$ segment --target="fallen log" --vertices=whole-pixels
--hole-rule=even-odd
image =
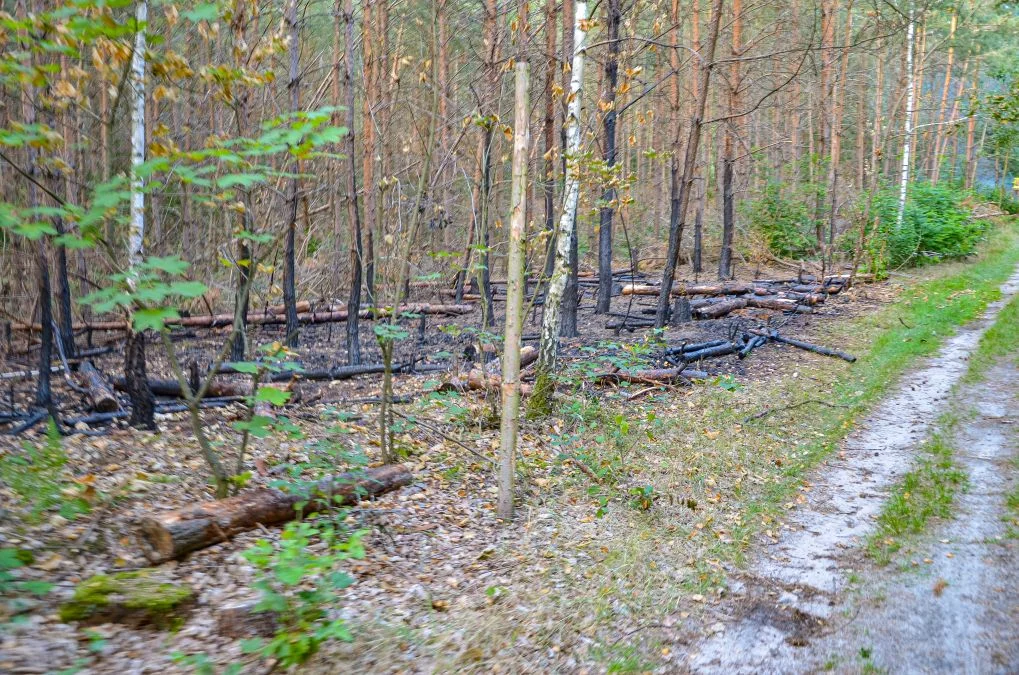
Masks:
[[[473,305],[461,304],[448,304],[412,303],[399,307],[400,314],[419,314],[460,315],[468,313],[473,310]],[[167,326],[202,328],[232,326],[234,318],[232,312],[223,314],[183,317],[166,321]],[[333,306],[328,306],[321,311],[308,311],[298,313],[298,322],[314,324],[346,321],[349,315],[345,309],[338,309]],[[248,314],[247,321],[248,325],[279,325],[287,323],[285,314],[273,312]],[[122,331],[128,328],[127,321],[109,321],[75,324],[74,330],[111,331]],[[365,319],[383,318],[391,315],[391,308],[371,308],[359,310],[359,317]],[[40,324],[31,324],[19,323],[11,325],[13,330],[29,330],[37,332],[41,330]]]
[[[686,383],[694,379],[706,379],[711,375],[704,371],[678,367],[669,369],[654,369],[639,371],[620,371],[595,375],[595,381],[601,383],[617,383],[621,382],[643,384],[669,384],[677,382]]]
[[[762,346],[767,342],[767,338],[762,336],[755,336],[749,340],[743,348],[739,351],[737,355],[740,360],[745,359],[755,348]]]
[[[711,358],[728,355],[734,353],[739,348],[735,344],[727,342],[726,343],[709,347],[703,349],[682,354],[682,357],[685,362],[692,362],[707,358]]]
[[[676,347],[670,347],[665,349],[663,353],[666,355],[681,355],[686,353],[699,351],[704,349],[721,345],[728,344],[730,341],[723,339],[718,339],[709,341],[694,343],[689,343]]]
[[[208,386],[204,398],[237,397],[249,396],[251,392],[250,385],[246,383],[239,383],[215,381]],[[154,395],[167,397],[184,398],[184,394],[178,381],[150,378],[148,382],[149,387]],[[112,377],[113,387],[119,391],[126,391],[126,381],[123,376]]]
[[[769,333],[765,333],[758,331],[751,331],[758,335],[764,335],[770,339],[775,341],[802,349],[814,353],[839,358],[851,363],[856,361],[856,357],[848,353],[804,341],[786,337],[779,334],[774,330]]]
[[[82,377],[90,399],[92,403],[92,409],[97,412],[110,412],[118,410],[120,406],[113,389],[102,373],[97,370],[90,361],[85,361],[80,364],[79,372]]]
[[[733,311],[747,307],[747,300],[743,298],[736,298],[705,307],[700,307],[694,312],[702,318],[707,319],[715,319],[723,317]]]
[[[746,299],[746,306],[754,308],[765,309],[770,309],[780,311],[795,311],[797,303],[794,299],[785,299],[774,297],[751,297]]]
[[[156,564],[179,558],[191,552],[226,541],[241,532],[253,529],[260,525],[272,525],[287,522],[297,517],[296,504],[305,503],[304,512],[340,505],[352,505],[368,497],[374,497],[394,490],[411,483],[413,478],[409,470],[401,465],[389,465],[361,472],[352,472],[326,478],[316,483],[308,493],[302,492],[287,493],[271,488],[263,488],[243,492],[233,497],[143,518],[139,524],[145,557]]]
[[[673,286],[671,296],[708,295],[731,295],[753,293],[756,285],[743,283],[711,284],[686,284],[680,283]],[[661,289],[657,286],[642,284],[627,284],[622,287],[622,295],[649,295],[658,296]]]

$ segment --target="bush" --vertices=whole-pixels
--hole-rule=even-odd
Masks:
[[[995,188],[983,188],[975,190],[975,194],[979,199],[996,204],[1005,212],[1012,215],[1019,215],[1019,200],[1010,192],[999,186]]]
[[[898,205],[898,190],[891,188],[882,189],[875,197],[874,208],[879,221],[877,232],[873,235],[869,244],[870,253],[877,267],[900,267],[906,265],[920,265],[947,259],[963,257],[973,253],[985,229],[985,224],[970,217],[970,212],[961,204],[965,194],[951,187],[915,182],[909,187],[902,225],[897,225]]]
[[[783,196],[781,186],[773,183],[768,185],[760,196],[751,202],[746,213],[751,229],[763,237],[770,251],[776,256],[798,258],[808,254],[814,249],[814,221],[808,206],[809,200],[801,198],[791,198]]]

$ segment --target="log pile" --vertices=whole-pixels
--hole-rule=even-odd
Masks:
[[[735,311],[748,308],[785,312],[811,313],[813,307],[824,302],[828,296],[840,293],[849,283],[849,275],[835,275],[824,278],[822,282],[803,283],[800,279],[764,280],[750,282],[678,283],[672,289],[671,296],[677,298],[688,298],[692,317],[700,319],[719,319]],[[653,325],[653,320],[623,315],[615,315],[621,319],[608,322],[606,328],[638,328]],[[622,295],[658,296],[661,288],[655,285],[630,283],[622,287]],[[866,280],[869,275],[858,275],[855,280]]]

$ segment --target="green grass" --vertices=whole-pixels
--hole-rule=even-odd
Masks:
[[[1012,299],[1000,312],[993,326],[984,333],[976,350],[971,357],[965,381],[972,382],[979,380],[986,372],[991,367],[1001,358],[1010,355],[1019,356],[1019,296]]]
[[[952,513],[951,509],[956,493],[967,483],[967,475],[953,463],[953,449],[949,439],[955,420],[949,418],[924,445],[921,457],[916,467],[905,475],[886,503],[878,520],[878,529],[868,538],[867,553],[880,564],[887,564],[910,536],[923,532],[932,518],[948,518]]]

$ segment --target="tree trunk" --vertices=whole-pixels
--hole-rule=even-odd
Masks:
[[[705,54],[699,59],[701,72],[695,113],[691,121],[685,152],[683,174],[683,181],[681,185],[678,227],[669,231],[670,235],[662,286],[657,305],[655,327],[662,328],[666,325],[671,304],[670,296],[679,254],[679,230],[685,221],[696,165],[696,161],[702,123],[709,91],[710,77],[719,30],[723,0],[712,0],[712,6],[708,41]]]
[[[299,170],[299,161],[291,169],[296,175],[290,179],[288,189],[288,222],[285,243],[283,297],[286,314],[286,331],[285,342],[288,347],[296,347],[299,343],[299,327],[296,304],[296,230],[299,200],[299,186],[296,174]],[[286,21],[290,36],[289,53],[289,79],[288,86],[291,112],[296,113],[300,111],[299,86],[300,31],[298,20],[298,0],[289,0],[286,12]]]
[[[144,333],[128,330],[125,348],[125,388],[131,402],[131,414],[129,422],[132,427],[152,430],[156,428],[154,418],[155,398],[149,386],[146,370],[145,339]]]
[[[357,365],[361,363],[361,348],[359,336],[359,315],[361,300],[361,292],[363,256],[361,214],[358,202],[358,193],[356,159],[355,115],[355,94],[353,77],[354,61],[354,31],[353,0],[344,0],[343,8],[345,25],[344,80],[346,99],[346,119],[348,130],[345,142],[348,163],[347,190],[347,208],[350,233],[350,282],[347,306],[348,316],[346,336],[347,359],[348,365]]]
[[[616,122],[617,114],[615,104],[618,73],[618,58],[620,50],[619,31],[621,20],[621,0],[607,0],[607,30],[608,52],[604,67],[605,89],[600,105],[606,110],[603,121],[603,158],[610,183],[601,196],[603,204],[600,210],[598,247],[599,279],[596,313],[604,313],[609,311],[612,294],[612,230],[616,190],[614,186],[615,177],[611,172],[616,163]]]
[[[913,63],[915,20],[913,14],[913,7],[910,3],[906,41],[907,98],[904,130],[896,228],[901,229],[904,219],[910,170],[913,133],[913,118],[915,103],[915,73]]]
[[[734,198],[735,142],[738,135],[740,109],[742,105],[740,91],[740,60],[742,53],[742,0],[732,0],[732,27],[731,59],[728,88],[728,114],[730,118],[725,123],[722,164],[722,213],[723,217],[722,238],[718,272],[718,279],[727,279],[731,276],[732,244],[735,226]]]
[[[507,291],[502,368],[498,516],[508,522],[513,517],[513,491],[520,399],[520,383],[519,379],[524,290],[524,241],[526,226],[526,203],[529,133],[529,64],[527,58],[527,41],[526,0],[519,2],[519,50],[515,68],[514,123],[511,192],[512,210],[509,225],[509,244],[507,278]]]
[[[156,564],[179,558],[191,552],[228,540],[237,534],[264,525],[278,524],[292,520],[303,512],[345,505],[353,505],[363,500],[389,492],[411,483],[414,478],[407,468],[400,465],[391,465],[373,469],[342,474],[319,481],[308,491],[284,492],[269,488],[249,490],[230,498],[203,503],[182,509],[144,517],[140,523],[141,538],[145,545],[144,553],[151,563]],[[300,511],[296,508],[300,502],[308,502]]]
[[[544,119],[543,124],[544,152],[542,159],[542,183],[544,203],[544,226],[548,237],[547,244],[548,253],[545,260],[544,276],[551,277],[556,263],[557,251],[555,225],[555,166],[554,155],[556,146],[555,135],[555,108],[553,92],[557,75],[556,40],[556,23],[557,5],[556,0],[546,0],[546,76],[544,92]],[[547,302],[544,311],[549,311]]]
[[[561,326],[561,306],[570,270],[570,254],[575,242],[576,220],[579,199],[582,97],[582,93],[587,15],[587,5],[585,1],[578,1],[575,8],[574,51],[572,56],[571,79],[568,97],[569,105],[566,120],[567,138],[565,152],[567,158],[564,205],[556,241],[554,267],[545,297],[537,371],[537,388],[540,395],[532,400],[551,395],[551,377],[555,372]]]

